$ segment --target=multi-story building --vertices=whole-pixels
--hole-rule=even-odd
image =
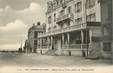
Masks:
[[[28,40],[26,40],[25,44],[25,48],[24,48],[26,52],[32,52],[36,53],[38,48],[39,48],[41,42],[38,38],[39,35],[45,32],[46,25],[44,24],[41,25],[39,21],[36,25],[34,23],[33,25],[30,29],[29,27],[28,34]],[[44,39],[43,38],[43,40],[44,40]]]
[[[113,62],[113,24],[112,26],[112,64]],[[112,25],[113,23],[113,0],[112,1]]]
[[[94,58],[104,57],[105,58],[111,58],[111,42],[112,38],[111,35],[112,29],[111,31],[112,23],[112,0],[54,0],[52,1],[48,1],[47,4],[47,10],[46,14],[47,20],[47,24],[46,33],[39,35],[39,39],[45,38],[49,41],[48,42],[47,48],[51,49],[55,49],[62,54],[66,54],[68,53],[73,55],[75,54],[89,57]]]

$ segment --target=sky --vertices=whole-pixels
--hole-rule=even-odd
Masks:
[[[37,23],[39,20],[41,23],[45,23],[45,15],[46,9],[47,5],[46,7],[47,0],[0,0],[0,50],[16,50],[20,47],[21,41],[21,39],[24,45],[24,42],[27,38],[27,32],[29,27],[33,25],[33,23]]]

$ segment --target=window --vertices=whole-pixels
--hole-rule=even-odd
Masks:
[[[37,38],[38,34],[38,32],[36,31],[34,31],[34,38]]]
[[[112,21],[112,15],[111,17],[112,13],[112,8],[111,10],[112,6],[112,3],[111,5],[112,1],[109,5],[107,5],[108,7],[108,20]]]
[[[51,27],[49,27],[48,30],[49,32],[51,29]]]
[[[54,10],[57,6],[57,0],[53,0],[53,8]]]
[[[75,5],[75,12],[81,12],[82,10],[82,2],[77,2]]]
[[[77,18],[76,20],[75,18],[75,23],[78,24],[82,24],[82,18]]]
[[[81,40],[76,40],[76,44],[81,44]]]
[[[60,16],[64,15],[65,14],[65,10],[61,10],[60,12]]]
[[[52,22],[52,17],[50,15],[48,18],[48,24],[51,24]]]
[[[95,0],[86,0],[86,6],[87,10],[89,8],[91,8],[95,6]]]
[[[111,43],[105,43],[103,44],[104,46],[103,50],[107,52],[110,52],[111,50]]]
[[[56,22],[56,12],[54,15],[54,22]]]
[[[95,13],[93,14],[91,14],[87,16],[87,21],[96,21],[96,18]]]
[[[95,1],[97,0],[90,0],[90,7],[94,7],[95,5]]]
[[[37,41],[37,45],[40,46],[40,40],[38,39]]]
[[[60,4],[64,3],[63,2],[63,0],[60,0]]]
[[[77,4],[75,4],[75,14],[77,11]]]
[[[93,14],[91,14],[91,21],[96,21],[96,18],[95,13]]]
[[[37,46],[37,40],[34,40],[34,46]]]
[[[38,35],[40,35],[44,33],[40,31],[39,33],[38,31]]]
[[[89,7],[89,0],[86,0],[86,6],[85,4],[87,10]]]
[[[72,6],[68,7],[68,13],[71,13],[72,9],[71,7]]]
[[[77,24],[77,19],[75,19],[75,24]]]

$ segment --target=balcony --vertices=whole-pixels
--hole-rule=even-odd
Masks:
[[[38,38],[50,36],[59,34],[73,31],[84,29],[86,29],[86,24],[77,24],[79,25],[75,25],[64,28],[60,29],[52,30],[48,32],[42,34],[38,36]]]
[[[46,32],[38,36],[38,38],[42,38],[45,37],[59,34],[64,33],[75,31],[81,30],[92,27],[100,27],[101,25],[101,23],[99,22],[89,22],[81,24],[71,26],[64,28],[52,30],[48,32]]]
[[[63,15],[62,15],[56,19],[56,23],[58,24],[61,23],[65,21],[69,21],[73,19],[73,14],[71,13]]]

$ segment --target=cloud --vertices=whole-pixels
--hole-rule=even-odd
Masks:
[[[7,49],[9,47],[10,50],[12,47],[12,49],[16,49],[20,44],[21,39],[22,40],[25,40],[27,35],[27,33],[26,35],[28,27],[20,20],[15,20],[17,21],[6,24],[6,26],[0,27],[0,36],[1,34],[0,39],[0,48]]]
[[[31,3],[29,7],[25,9],[21,10],[19,10],[17,11],[21,13],[25,12],[29,12],[29,13],[38,11],[38,12],[42,9],[40,5],[36,3]]]
[[[4,9],[0,8],[0,12],[4,11],[2,10]]]
[[[0,18],[1,16],[0,21],[0,25],[4,25],[8,23],[16,20],[17,19],[21,19],[24,23],[29,25],[33,24],[33,23],[38,21],[45,22],[45,12],[43,8],[44,7],[39,6],[41,5],[33,2],[29,5],[29,7],[22,10],[16,10],[12,8],[8,5],[4,8],[0,8]]]
[[[21,31],[25,28],[28,27],[20,20],[15,20],[17,21],[6,24],[6,26],[4,26],[0,27],[0,29],[4,32],[16,32]]]
[[[31,3],[29,8],[31,12],[32,11],[37,11],[41,10],[41,6],[35,3]]]
[[[25,22],[29,20],[30,21],[35,22],[40,21],[45,22],[45,12],[41,6],[39,4],[35,3],[31,3],[29,7],[30,8],[27,8],[18,12],[22,15],[24,16],[20,16],[22,17],[24,18],[22,18]],[[24,14],[25,15],[23,15],[23,14]],[[29,17],[26,17],[27,16]],[[30,23],[30,22],[29,21],[29,23]]]
[[[29,5],[31,1],[29,0],[0,0],[0,8],[4,8],[5,6],[9,5],[13,8],[16,9],[20,9],[27,8]]]
[[[32,24],[37,22],[39,21],[44,22],[45,20],[45,10],[43,10],[43,8],[40,4],[33,2],[31,2],[27,8],[25,6],[25,8],[21,10],[17,10],[12,8],[11,5],[7,5],[3,8],[0,8],[0,26],[1,24],[0,29],[0,48],[6,49],[10,48],[8,49],[16,49],[19,45],[20,47],[20,42],[21,40],[25,40],[27,37],[27,33],[28,29]]]

